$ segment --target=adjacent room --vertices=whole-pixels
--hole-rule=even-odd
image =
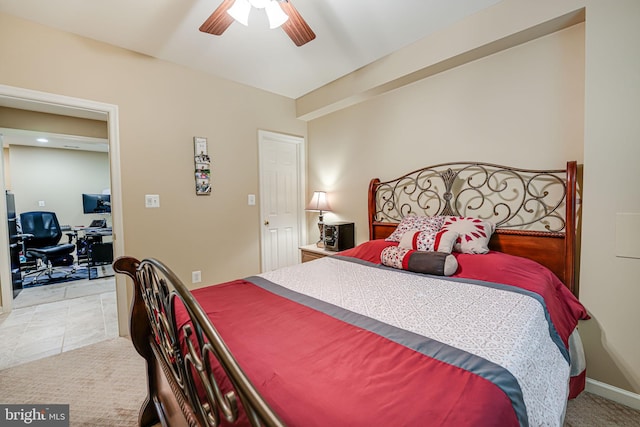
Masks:
[[[634,303],[640,300],[640,194],[639,190],[640,124],[640,5],[636,0],[540,0],[431,1],[390,3],[284,0],[151,1],[98,4],[62,0],[54,7],[34,0],[0,1],[0,120],[4,197],[0,202],[0,245],[0,340],[0,403],[27,409],[41,403],[54,404],[73,425],[182,425],[203,423],[210,407],[243,426],[254,416],[266,425],[359,425],[403,419],[405,424],[472,425],[491,419],[496,425],[640,425],[640,317]],[[33,212],[55,212],[56,241],[29,248],[29,224],[53,224],[51,219],[30,220]],[[47,321],[28,356],[19,354],[15,331]],[[202,393],[219,376],[242,408]],[[34,290],[65,295],[63,299],[20,305]],[[20,141],[27,137],[67,137],[59,149]],[[81,312],[69,328],[52,324],[62,303],[65,316]],[[215,353],[227,371],[199,362]],[[37,389],[29,386],[33,369],[43,372]]]
[[[3,367],[12,366],[118,336],[115,302],[115,279],[110,265],[113,260],[111,228],[108,148],[105,123],[101,121],[38,113],[17,109],[3,109],[4,172],[10,240],[9,244],[12,276],[13,315],[22,319],[16,326],[6,321],[1,328],[4,346]]]

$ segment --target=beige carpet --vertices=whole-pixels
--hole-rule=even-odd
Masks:
[[[590,393],[584,392],[577,398],[569,401],[565,422],[565,427],[640,427],[640,412],[628,407],[600,397]]]
[[[117,338],[33,362],[0,371],[0,403],[23,403],[70,404],[70,426],[136,426],[139,409],[146,395],[145,362],[135,351],[127,338]],[[582,393],[580,397],[569,402],[565,427],[640,427],[640,412],[588,393]]]
[[[133,426],[137,424],[138,411],[146,395],[145,362],[135,351],[130,341],[126,338],[116,338],[0,371],[0,402],[7,404],[69,404],[70,425],[103,427]]]

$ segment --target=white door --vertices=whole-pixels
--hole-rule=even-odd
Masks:
[[[261,246],[261,267],[263,272],[298,263],[300,258],[299,247],[303,237],[304,212],[303,207],[304,188],[303,181],[304,138],[296,137],[260,130],[259,135],[260,195],[260,205],[262,233]]]

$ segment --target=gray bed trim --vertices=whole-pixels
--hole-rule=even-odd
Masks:
[[[386,338],[396,343],[412,349],[426,356],[466,370],[480,376],[493,383],[505,392],[511,401],[515,412],[521,426],[528,426],[528,419],[521,389],[516,378],[506,369],[485,359],[435,340],[404,330],[317,299],[291,290],[258,276],[252,276],[245,279],[259,287],[275,294],[324,313],[344,322],[369,331]],[[353,259],[367,265],[376,265],[365,261]],[[343,259],[352,261],[352,258],[339,257]]]

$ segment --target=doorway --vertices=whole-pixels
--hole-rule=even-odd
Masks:
[[[0,105],[19,109],[86,118],[93,118],[100,117],[107,122],[109,146],[109,160],[112,213],[113,247],[115,257],[122,255],[124,250],[122,208],[118,119],[118,107],[114,105],[93,101],[8,86],[0,85]],[[0,313],[10,313],[13,308],[13,299],[11,281],[8,268],[9,264],[8,254],[4,255],[7,251],[2,251],[3,255],[0,260]],[[116,282],[116,302],[118,317],[118,325],[119,335],[127,335],[127,300],[125,278],[117,277]],[[6,227],[0,227],[0,246],[6,249],[9,245]],[[6,224],[7,218],[5,202],[0,197],[0,222]],[[2,166],[2,190],[5,191],[4,178],[4,160]]]
[[[259,149],[260,208],[261,218],[261,268],[264,272],[298,263],[300,259],[299,248],[301,242],[306,241],[306,230],[303,206],[305,197],[304,138],[260,130],[258,135]]]

